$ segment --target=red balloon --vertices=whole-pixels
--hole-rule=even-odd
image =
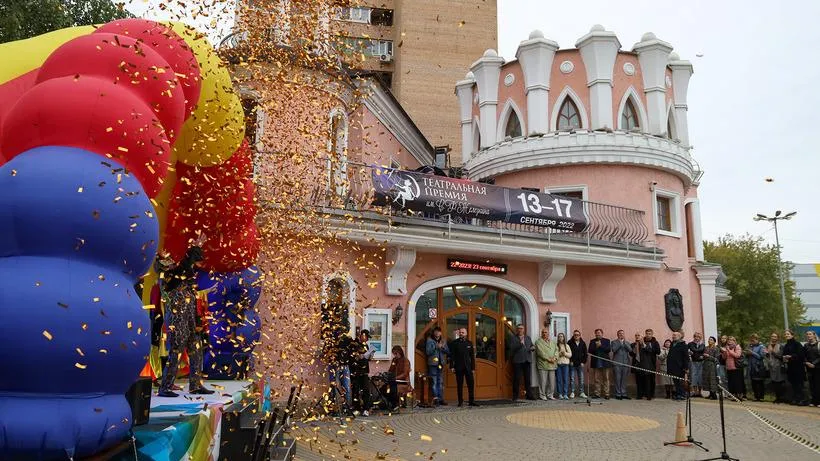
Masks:
[[[75,38],[63,44],[50,55],[40,68],[37,78],[37,84],[53,78],[72,76],[93,76],[113,83],[125,90],[133,92],[153,110],[165,129],[169,140],[173,143],[185,120],[185,94],[170,64],[158,53],[151,48],[128,37],[111,34],[99,34],[95,33]]]
[[[256,227],[252,226],[243,232],[217,238],[209,237],[203,246],[204,254],[203,269],[218,272],[232,272],[241,270],[255,264],[259,252],[260,244]]]
[[[0,150],[8,160],[34,147],[54,145],[82,148],[116,160],[140,181],[145,191],[152,198],[161,190],[161,180],[166,176],[170,155],[170,144],[161,124],[148,106],[133,93],[111,82],[95,77],[63,77],[49,80],[35,86],[21,96],[6,116],[0,134]]]
[[[179,79],[186,98],[185,118],[188,118],[199,100],[201,91],[200,68],[197,60],[193,52],[183,38],[166,25],[143,19],[130,18],[113,21],[98,28],[94,33],[112,33],[127,36],[139,40],[152,48],[164,58],[170,65]]]

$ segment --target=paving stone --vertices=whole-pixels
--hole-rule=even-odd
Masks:
[[[507,458],[512,455],[526,459],[543,459],[566,456],[581,460],[696,460],[719,456],[722,448],[718,403],[697,399],[693,400],[693,437],[710,449],[709,454],[695,447],[662,446],[665,441],[673,441],[678,413],[686,411],[684,403],[657,399],[652,401],[605,401],[603,405],[574,404],[570,402],[534,402],[474,408],[451,407],[356,419],[341,429],[338,423],[323,422],[300,426],[293,432],[300,440],[296,458],[304,461],[346,459],[363,460],[386,459],[478,460]],[[820,459],[819,455],[771,429],[737,404],[726,404],[727,449],[731,456],[745,460],[770,459],[806,460]],[[761,415],[820,445],[820,409],[751,404]]]

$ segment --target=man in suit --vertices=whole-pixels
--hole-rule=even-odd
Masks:
[[[625,339],[625,334],[623,330],[618,330],[617,335],[617,339],[611,342],[612,360],[617,363],[614,368],[615,390],[615,398],[619,400],[628,399],[626,388],[627,380],[630,369],[626,365],[630,364],[632,358],[630,353],[632,349],[632,345],[629,341]]]
[[[654,336],[654,331],[651,329],[646,329],[644,338],[638,338],[635,347],[637,353],[636,358],[638,366],[644,369],[654,371],[657,369],[657,359],[661,351],[660,345]],[[656,375],[650,372],[638,371],[636,374],[636,382],[638,389],[638,399],[645,398],[651,400],[655,397],[656,379]]]
[[[531,370],[532,354],[535,348],[530,337],[525,334],[525,328],[523,324],[517,325],[516,336],[510,339],[508,346],[508,356],[513,365],[513,391],[512,400],[517,401],[520,394],[519,389],[521,382],[520,375],[524,376],[525,393],[527,400],[535,400],[531,392],[531,387],[530,376]]]
[[[468,391],[468,406],[477,406],[474,399],[475,350],[472,343],[467,338],[467,328],[462,328],[458,330],[458,338],[451,342],[449,346],[451,360],[450,365],[451,369],[456,375],[458,404],[460,408],[463,404],[463,384],[466,378]]]
[[[674,400],[685,400],[687,396],[684,385],[684,380],[689,369],[690,360],[689,353],[689,348],[686,342],[684,341],[682,332],[673,332],[672,337],[672,345],[668,354],[667,363],[667,373],[676,377],[674,380],[675,392]]]
[[[609,399],[610,387],[610,382],[609,375],[611,366],[611,362],[603,359],[610,359],[611,345],[609,339],[603,337],[603,329],[595,329],[595,339],[592,340],[589,346],[589,354],[591,355],[590,368],[590,372],[595,388],[592,398],[602,398]]]

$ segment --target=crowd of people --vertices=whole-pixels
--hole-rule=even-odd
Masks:
[[[634,341],[627,340],[624,330],[618,330],[616,339],[606,338],[602,329],[596,329],[588,345],[577,329],[568,340],[561,332],[554,341],[545,328],[535,343],[527,336],[523,325],[518,325],[515,336],[507,342],[507,357],[513,368],[513,402],[523,395],[530,400],[565,400],[577,398],[631,399],[626,387],[632,375],[636,389],[635,398],[651,400],[656,397],[656,383],[661,382],[667,399],[684,400],[690,396],[716,399],[719,385],[741,400],[750,398],[763,402],[768,382],[776,403],[820,406],[820,353],[816,334],[812,331],[806,332],[805,343],[800,343],[790,329],[785,331],[783,344],[778,333],[772,333],[767,344],[762,344],[757,334],[752,334],[744,345],[733,336],[710,337],[704,342],[702,333],[696,332],[687,343],[683,332],[675,332],[661,344],[655,337],[652,328],[634,335]],[[456,374],[459,405],[463,403],[462,380],[466,378],[470,405],[474,405],[473,390],[475,362],[465,328],[459,330],[458,339],[447,344],[442,337],[441,330],[435,327],[426,341],[427,374],[431,381],[434,404],[445,405],[442,389],[444,371],[448,365]],[[538,386],[530,386],[530,370],[533,360],[537,371]],[[589,397],[585,390],[586,369],[589,373],[591,391]],[[747,380],[751,385],[751,394],[747,390]]]
[[[633,398],[651,400],[656,397],[656,384],[661,384],[667,399],[684,400],[690,397],[717,399],[719,385],[739,399],[764,400],[768,383],[775,403],[820,406],[820,353],[816,334],[811,330],[805,334],[805,343],[799,342],[791,330],[785,330],[782,343],[778,333],[772,333],[766,345],[753,333],[744,345],[733,336],[709,337],[705,342],[702,333],[696,332],[688,342],[682,332],[673,332],[670,340],[657,341],[651,328],[634,335],[630,342],[623,330],[617,331],[615,339],[605,338],[603,329],[596,329],[588,344],[577,329],[569,339],[561,332],[554,340],[547,329],[542,330],[539,338],[533,342],[521,324],[506,342],[507,361],[513,367],[513,401],[523,397],[530,400],[611,399],[628,400]],[[336,342],[335,361],[330,367],[331,383],[342,392],[351,410],[367,416],[372,406],[371,383],[377,387],[390,409],[397,409],[412,391],[410,380],[410,363],[402,347],[394,345],[389,372],[378,375],[378,384],[370,375],[370,361],[374,354],[367,330],[361,330],[355,340],[346,335],[347,341]],[[432,329],[424,342],[423,350],[426,357],[426,373],[434,406],[447,405],[443,390],[447,368],[455,375],[458,406],[464,405],[464,383],[467,388],[467,406],[477,406],[474,395],[476,352],[465,328],[456,329],[454,339],[448,341],[438,326]],[[538,382],[531,385],[530,378],[533,361]],[[635,394],[631,397],[627,386],[634,381]]]

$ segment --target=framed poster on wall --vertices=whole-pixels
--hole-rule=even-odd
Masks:
[[[392,333],[391,310],[382,308],[373,308],[371,309],[366,309],[364,313],[364,329],[368,330],[370,334],[369,344],[375,349],[374,359],[389,359],[391,355],[391,339]]]

